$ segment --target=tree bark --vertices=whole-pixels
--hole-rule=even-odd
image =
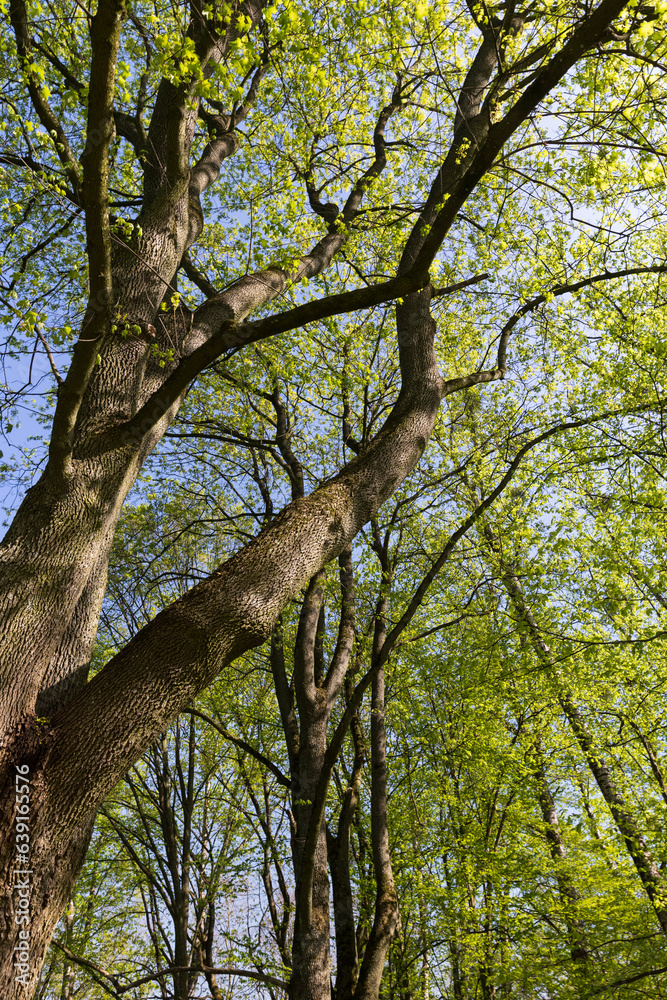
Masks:
[[[299,753],[292,772],[292,807],[295,823],[292,840],[292,850],[296,887],[296,899],[289,1000],[325,1000],[331,993],[329,930],[329,887],[326,836],[324,820],[320,822],[313,858],[307,857],[307,840],[318,786],[323,768],[327,742],[327,729],[331,708],[318,668],[317,644],[324,597],[323,593],[324,573],[318,573],[312,579],[302,604],[294,658],[294,685],[299,714]],[[303,907],[304,881],[309,883],[310,908]]]
[[[302,726],[302,733],[306,738],[301,744],[299,770],[293,781],[293,810],[296,822],[296,831],[293,840],[293,858],[295,869],[297,902],[293,937],[292,966],[289,995],[291,1000],[326,1000],[331,994],[328,862],[325,829],[322,823],[317,842],[312,873],[312,902],[309,920],[305,918],[303,909],[298,902],[303,880],[303,854],[312,811],[312,807],[323,764],[326,747],[326,714],[315,710]]]
[[[371,800],[371,826],[373,861],[376,884],[374,921],[364,953],[357,986],[354,992],[354,1000],[377,1000],[385,964],[390,945],[400,926],[399,904],[393,874],[389,844],[387,804],[387,767],[386,754],[384,665],[374,675],[372,688],[371,711],[371,749],[372,771]]]

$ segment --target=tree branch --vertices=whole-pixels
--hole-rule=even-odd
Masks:
[[[627,0],[603,0],[573,32],[563,47],[537,74],[518,100],[500,121],[489,126],[484,139],[477,148],[464,173],[448,191],[437,191],[437,203],[444,201],[409,269],[419,276],[427,272],[457,214],[481,179],[491,167],[500,149],[535,109],[548,93],[557,86],[584,52],[599,42],[609,24],[623,12],[627,5]]]
[[[134,989],[149,982],[158,981],[164,976],[179,972],[191,972],[207,974],[238,976],[250,979],[285,990],[289,987],[285,981],[256,971],[240,969],[233,967],[220,967],[212,968],[203,965],[185,966],[170,966],[163,969],[159,972],[142,977],[126,985],[121,985],[118,977],[110,973],[88,960],[74,953],[60,942],[54,940],[54,944],[72,961],[81,966],[91,970],[113,983],[114,991],[110,990],[104,983],[96,979],[96,982],[117,998]]]
[[[215,287],[203,273],[199,271],[187,252],[183,254],[180,266],[190,280],[209,298],[213,298],[219,295],[219,291]]]
[[[368,288],[332,297],[291,310],[284,314],[254,323],[241,322],[253,311],[284,293],[289,286],[322,273],[347,240],[347,228],[352,222],[365,191],[386,165],[384,133],[387,122],[401,105],[395,91],[394,101],[381,110],[374,131],[375,159],[351,190],[340,217],[309,253],[301,258],[291,272],[281,267],[272,267],[240,279],[224,292],[203,303],[195,312],[192,319],[192,329],[186,348],[187,355],[155,394],[149,398],[133,418],[118,429],[117,433],[123,437],[142,437],[180,397],[194,378],[227,350],[239,348],[320,318],[385,301],[424,286],[414,281],[398,279],[374,288]],[[363,301],[355,302],[359,292]]]
[[[227,740],[246,752],[252,756],[271,772],[282,786],[289,788],[291,784],[290,779],[285,776],[279,768],[259,751],[242,739],[235,736],[208,715],[197,709],[191,708],[187,708],[185,712],[201,719],[214,728]]]
[[[615,980],[600,987],[585,995],[587,997],[597,996],[610,990],[612,990],[624,985],[628,985],[644,978],[660,975],[667,972],[667,966],[646,971],[627,977]]]
[[[497,353],[497,368],[484,370],[448,380],[443,387],[443,396],[480,384],[504,378],[506,374],[506,351],[510,336],[517,323],[526,315],[555,297],[575,293],[581,289],[601,282],[614,280],[626,276],[655,273],[667,273],[667,265],[650,265],[650,266],[631,268],[613,272],[606,271],[575,282],[562,283],[555,286],[547,292],[538,295],[529,300],[516,311],[500,331]],[[483,275],[443,290],[439,294],[444,294],[482,279]]]
[[[10,18],[15,37],[19,61],[26,75],[28,91],[32,104],[41,123],[52,139],[58,157],[63,165],[78,204],[84,204],[84,195],[80,165],[74,155],[64,130],[43,93],[41,82],[31,64],[31,52],[33,44],[29,31],[27,13],[24,0],[10,0]]]
[[[109,147],[114,136],[112,111],[114,95],[117,57],[125,0],[110,0],[99,7],[91,22],[91,71],[89,89],[86,143],[82,159],[84,171],[82,189],[85,208],[89,286],[89,297],[80,338],[75,346],[69,371],[59,391],[49,450],[49,469],[57,475],[65,474],[69,466],[76,420],[95,362],[100,341],[108,327],[112,302],[111,241],[109,213]]]

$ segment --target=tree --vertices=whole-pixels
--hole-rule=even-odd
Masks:
[[[10,1],[2,52],[6,79],[3,164],[11,224],[5,253],[15,272],[2,293],[6,316],[17,322],[7,344],[10,357],[32,338],[47,354],[56,384],[47,464],[17,510],[2,547],[2,866],[8,888],[2,915],[0,983],[5,997],[29,996],[55,924],[67,904],[102,800],[167,725],[238,656],[267,640],[287,604],[306,587],[305,607],[314,601],[323,567],[343,554],[420,461],[446,396],[506,377],[509,338],[523,317],[559,296],[642,274],[658,282],[664,266],[659,237],[649,231],[618,258],[603,217],[619,196],[630,198],[641,169],[643,199],[656,205],[659,119],[649,114],[659,103],[660,11],[607,0],[593,8],[507,5],[446,10],[394,5],[377,13],[351,2],[312,11],[248,0],[240,5],[190,3],[165,14],[159,7],[109,0],[92,13],[80,4]],[[251,346],[291,333],[280,343],[298,353],[298,331],[329,322],[345,354],[352,345],[341,317],[355,315],[363,337],[373,337],[374,307],[394,302],[400,391],[354,434],[354,414],[343,405],[344,445],[357,454],[307,496],[275,395],[276,447],[289,476],[292,499],[259,533],[202,581],[165,608],[88,682],[90,656],[104,594],[110,549],[123,504],[147,457],[171,425],[189,389],[219,358],[242,358]],[[554,146],[567,189],[600,228],[591,243],[580,238],[546,199],[531,218],[537,232],[553,221],[553,241],[520,270],[532,237],[507,239],[536,189],[562,195],[540,153]],[[488,274],[469,272],[484,257],[505,287],[486,306],[503,319],[494,366],[485,359],[494,337],[477,337],[483,313],[465,315],[465,291]],[[18,842],[30,869],[29,982],[17,981],[13,950],[26,941],[16,920],[25,894]],[[460,294],[461,314],[450,322],[444,346],[455,373],[444,379],[434,347],[439,301]],[[221,222],[248,234],[227,273],[218,260],[213,282],[201,269],[220,252]],[[302,962],[290,985],[293,1000],[319,1000],[328,987]],[[297,871],[306,924],[296,937],[295,956],[310,932],[315,882],[313,865]],[[572,163],[572,150],[590,143],[610,151],[604,158]],[[83,303],[77,341],[58,314]],[[366,678],[381,700],[381,655]],[[247,170],[251,178],[246,218],[238,215]],[[322,294],[309,300],[297,285],[313,278]],[[306,837],[317,844],[321,818],[314,809]],[[64,348],[69,366],[61,377],[52,346]],[[496,211],[496,234],[474,217]],[[613,115],[600,114],[599,101],[613,95]],[[291,296],[292,307],[272,312],[270,305]],[[244,382],[231,371],[230,394]],[[254,211],[261,187],[261,223]]]

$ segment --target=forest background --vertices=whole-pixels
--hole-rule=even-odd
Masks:
[[[0,180],[2,204],[3,436],[21,447],[0,465],[9,515],[0,576],[2,868],[0,988],[8,999],[262,997],[319,1000],[663,997],[667,990],[665,403],[667,7],[635,3],[379,3],[151,3],[3,2]],[[20,843],[30,859],[28,938],[21,928]],[[44,426],[27,448],[20,415],[30,412]]]

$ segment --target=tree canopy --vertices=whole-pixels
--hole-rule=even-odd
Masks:
[[[624,996],[661,996],[667,926],[664,747],[665,272],[665,15],[661,3],[360,3],[149,3],[9,0],[2,8],[2,206],[3,432],[11,436],[22,411],[34,407],[49,435],[18,460],[4,459],[6,486],[23,494],[0,548],[2,845],[1,986],[4,997],[99,995],[223,996],[223,976],[289,1000]],[[120,955],[124,901],[147,933]],[[57,943],[39,975],[55,926]]]

